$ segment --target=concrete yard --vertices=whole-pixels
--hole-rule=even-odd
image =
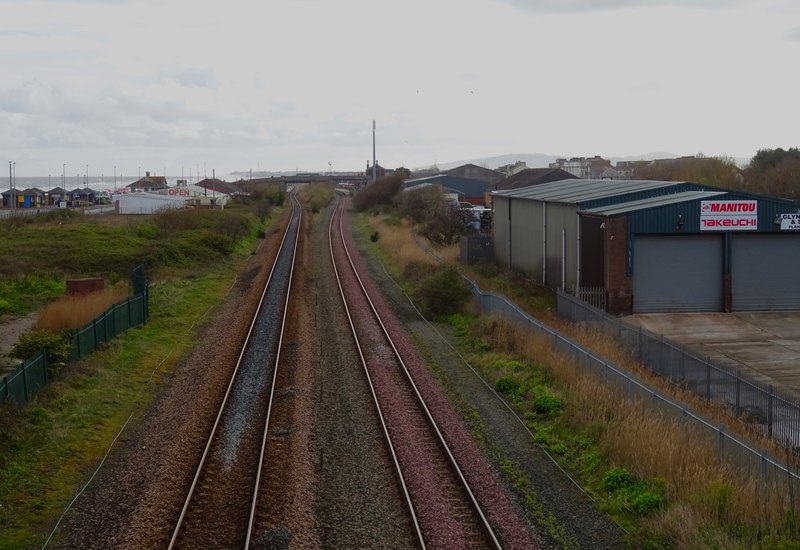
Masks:
[[[776,391],[800,399],[800,311],[786,312],[695,313],[636,314],[625,317],[626,321],[669,339],[685,346],[696,356],[709,359],[716,364],[734,371],[740,369],[743,376],[765,384],[772,384]]]

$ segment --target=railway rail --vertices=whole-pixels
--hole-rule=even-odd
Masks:
[[[339,201],[329,227],[329,248],[342,299],[364,371],[369,383],[384,435],[416,534],[419,546],[423,548],[501,548],[500,542],[476,498],[413,378],[359,275],[349,251],[342,227],[343,201]],[[345,289],[356,286],[361,289],[361,293],[349,293]],[[356,285],[346,284],[347,279],[358,281]]]
[[[266,448],[275,393],[275,382],[280,366],[282,344],[301,223],[301,210],[298,199],[291,193],[292,213],[248,332],[245,343],[239,356],[171,537],[168,548],[248,548],[252,537],[260,489],[262,465]]]

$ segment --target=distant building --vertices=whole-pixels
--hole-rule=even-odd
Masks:
[[[376,162],[374,166],[375,167],[371,167],[369,161],[367,161],[367,165],[365,175],[368,181],[372,181],[374,179],[378,179],[394,174],[394,170],[388,169],[381,166]],[[373,171],[374,173],[374,178],[373,177]]]
[[[467,202],[474,205],[481,206],[485,205],[486,197],[492,185],[486,181],[470,178],[459,177],[446,174],[442,174],[424,178],[406,180],[402,187],[407,190],[423,185],[439,185],[444,193],[452,193],[456,195],[459,201]]]
[[[526,169],[527,169],[527,163],[524,161],[517,161],[517,163],[500,166],[496,170],[501,173],[506,177],[512,176]]]
[[[461,178],[472,179],[478,180],[492,184],[496,183],[504,178],[504,174],[496,170],[494,170],[468,163],[442,172],[441,173],[445,175]]]
[[[231,196],[242,194],[242,190],[237,184],[214,178],[207,178],[196,183],[195,186],[206,189],[210,193],[220,193]]]
[[[602,179],[602,173],[607,169],[612,167],[611,162],[597,155],[593,157],[573,157],[569,159],[560,158],[554,162],[549,164],[549,168],[558,168],[570,173],[581,179]]]
[[[186,204],[186,198],[174,196],[158,194],[144,191],[115,196],[115,211],[119,214],[132,214],[141,215],[154,214],[169,209],[183,208]]]
[[[147,192],[152,191],[157,191],[162,189],[166,189],[169,187],[166,181],[166,176],[151,176],[149,171],[147,171],[146,176],[126,186],[128,188],[132,191],[143,191]]]
[[[520,171],[496,184],[492,190],[500,190],[517,189],[547,183],[569,179],[577,179],[577,177],[570,173],[558,168],[533,168]]]

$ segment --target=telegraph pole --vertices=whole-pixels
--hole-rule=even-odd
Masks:
[[[376,137],[375,139],[376,131],[376,124],[374,118],[373,121],[373,175],[373,183],[376,179]]]

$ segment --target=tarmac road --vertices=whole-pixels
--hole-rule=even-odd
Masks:
[[[774,388],[790,396],[800,399],[800,311],[773,312],[636,314],[626,317],[625,320],[688,347],[690,352],[702,358],[708,358],[717,365],[736,371],[740,369],[743,375],[765,384],[772,384]]]

